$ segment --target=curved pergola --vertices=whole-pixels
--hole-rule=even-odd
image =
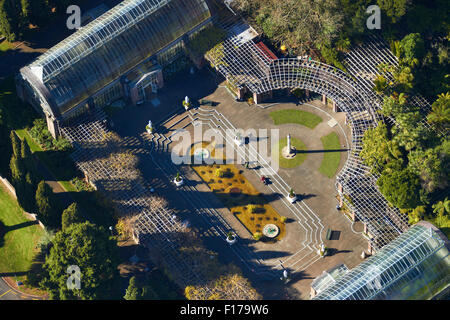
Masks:
[[[369,168],[363,164],[359,154],[362,149],[362,138],[366,130],[377,125],[378,121],[382,120],[376,111],[380,106],[380,99],[372,90],[356,81],[337,68],[315,61],[304,58],[293,58],[271,59],[257,46],[251,40],[242,43],[238,38],[232,36],[223,41],[216,49],[209,52],[206,57],[219,72],[238,89],[246,88],[251,91],[258,101],[259,96],[273,90],[298,88],[312,91],[330,97],[338,108],[344,112],[352,135],[349,157],[336,179],[336,188],[340,196],[341,201],[353,212],[355,217],[365,223],[370,239],[370,244],[373,249],[378,250],[409,228],[406,215],[400,213],[398,209],[390,206],[378,189],[376,183],[377,178],[371,174]]]

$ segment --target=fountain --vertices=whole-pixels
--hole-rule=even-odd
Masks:
[[[275,238],[279,233],[279,227],[274,224],[268,224],[264,226],[263,231],[263,235],[267,237],[268,238]]]

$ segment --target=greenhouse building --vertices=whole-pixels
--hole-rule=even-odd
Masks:
[[[430,223],[421,221],[380,250],[376,254],[360,264],[353,269],[343,273],[339,278],[328,281],[329,285],[318,290],[314,300],[369,300],[373,299],[380,300],[423,300],[432,298],[448,289],[450,281],[450,268],[449,241],[442,232]]]
[[[45,112],[49,129],[53,136],[59,136],[59,123],[90,108],[103,106],[123,97],[134,104],[140,102],[163,86],[162,68],[184,52],[185,43],[203,29],[211,24],[212,17],[205,0],[125,0],[50,49],[29,65],[22,68],[16,79],[17,91],[22,100],[30,102],[37,110]]]

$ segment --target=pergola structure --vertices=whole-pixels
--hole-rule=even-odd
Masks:
[[[243,41],[231,33],[223,42],[207,53],[206,57],[215,68],[239,91],[249,90],[253,95],[255,102],[260,102],[264,95],[274,90],[299,88],[318,93],[332,99],[338,109],[346,113],[346,118],[352,134],[352,142],[348,160],[336,179],[336,187],[340,196],[341,206],[345,205],[351,212],[354,217],[362,221],[365,225],[365,231],[370,237],[369,250],[378,250],[409,228],[407,216],[400,213],[398,209],[390,206],[379,191],[376,185],[376,177],[371,174],[369,169],[358,155],[362,149],[362,139],[365,131],[377,125],[382,119],[376,110],[380,108],[380,100],[364,82],[356,81],[339,69],[304,57],[292,58],[271,59],[252,41]]]
[[[196,259],[180,259],[180,248],[186,245],[180,237],[181,233],[186,232],[186,226],[178,219],[174,218],[173,212],[165,208],[153,206],[151,189],[147,182],[142,178],[137,170],[129,169],[123,170],[110,160],[110,155],[121,151],[127,148],[126,142],[117,138],[108,131],[104,121],[105,115],[101,109],[96,109],[96,113],[86,114],[70,124],[61,128],[62,134],[75,146],[75,152],[71,155],[77,166],[88,177],[90,182],[99,190],[107,194],[109,199],[113,200],[116,208],[122,215],[138,216],[134,225],[134,238],[150,250],[153,259],[163,264],[170,272],[177,284],[183,288],[188,285],[203,284],[204,290],[209,291],[203,275],[197,271],[193,271],[192,265]]]

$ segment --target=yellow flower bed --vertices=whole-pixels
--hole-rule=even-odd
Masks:
[[[274,224],[278,226],[280,231],[278,236],[274,239],[279,240],[283,238],[285,234],[285,223],[283,223],[281,217],[260,193],[245,177],[242,172],[234,164],[198,164],[200,165],[193,164],[193,169],[209,187],[229,210],[246,228],[252,235],[257,232],[261,232],[266,224]],[[202,142],[193,146],[191,150],[191,156],[198,147],[204,148],[210,151],[210,155],[214,160],[214,147],[208,143]],[[218,174],[219,169],[223,174]]]

